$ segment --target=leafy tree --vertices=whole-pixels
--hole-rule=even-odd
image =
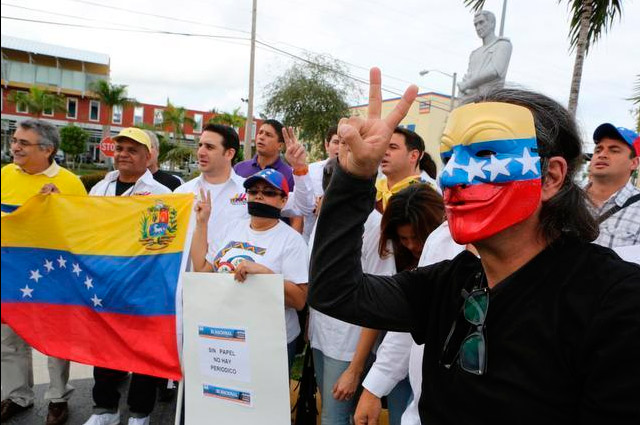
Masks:
[[[60,129],[60,148],[65,154],[65,160],[67,160],[69,156],[74,158],[74,164],[77,164],[76,157],[86,151],[86,144],[90,136],[88,132],[83,129],[72,124],[70,124]]]
[[[297,127],[300,131],[300,138],[315,144],[321,144],[327,128],[337,124],[339,119],[349,115],[348,98],[357,92],[356,86],[348,76],[343,66],[333,60],[322,57],[316,56],[302,64],[296,63],[283,74],[265,88],[266,94],[265,112],[272,117],[280,118],[285,125]]]
[[[570,50],[576,52],[568,106],[569,111],[574,117],[576,113],[584,61],[591,45],[598,41],[602,34],[607,32],[611,27],[616,16],[622,14],[622,0],[566,0],[568,6],[572,13],[569,29]],[[485,0],[464,0],[464,5],[470,7],[475,11],[480,10],[484,6]],[[556,0],[561,4],[564,0]]]
[[[183,140],[184,140],[184,129],[185,123],[192,126],[195,125],[195,120],[191,117],[187,115],[187,110],[183,107],[174,106],[168,99],[166,108],[162,111],[163,117],[163,121],[161,125],[161,128],[166,131],[170,131],[170,138],[174,144],[177,144]]]
[[[246,118],[240,111],[241,108],[237,107],[239,108],[234,109],[232,113],[226,112],[219,112],[214,109],[211,111],[216,114],[213,118],[209,119],[208,123],[215,124],[221,124],[230,126],[236,129],[243,128],[246,122]]]
[[[112,112],[114,107],[119,106],[123,108],[129,106],[134,106],[138,104],[136,100],[127,96],[127,85],[122,85],[112,84],[105,80],[100,79],[91,83],[90,90],[97,96],[101,103],[105,105],[108,119],[106,124],[103,125],[103,138],[111,136],[111,126]]]
[[[8,101],[16,105],[17,108],[28,109],[29,113],[39,118],[43,115],[44,112],[67,112],[66,103],[64,97],[54,93],[49,92],[42,88],[33,85],[29,90],[29,92],[18,91],[14,91],[9,94],[7,98]]]

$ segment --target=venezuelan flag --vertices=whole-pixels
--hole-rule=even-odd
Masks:
[[[14,212],[1,218],[1,312],[2,322],[7,324],[33,347],[45,354],[88,364],[179,380],[181,376],[176,333],[176,290],[181,271],[187,260],[184,249],[193,195],[169,195],[130,197],[91,197],[53,194],[35,196]]]

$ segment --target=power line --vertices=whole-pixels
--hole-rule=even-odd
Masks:
[[[240,30],[233,28],[221,26],[195,21],[173,17],[161,15],[129,9],[121,7],[107,5],[89,1],[85,0],[67,0],[74,2],[104,8],[115,10],[123,11],[144,16],[148,16],[163,19],[174,21],[205,26],[222,29],[229,31],[245,33],[246,34],[250,34],[250,31]]]
[[[160,30],[134,29],[92,26],[79,24],[55,22],[51,21],[38,20],[23,18],[4,16],[0,16],[0,18],[5,19],[27,22],[53,25],[71,27],[90,29],[96,29],[114,31],[156,34],[175,35],[191,37],[200,37],[218,39],[240,40],[247,41],[250,40],[245,37],[227,36],[221,35],[201,34]]]
[[[74,2],[99,7],[131,13],[140,15],[153,17],[178,22],[193,24],[215,28],[226,29],[224,30],[235,31],[250,34],[250,31],[239,30],[232,28],[219,26],[196,21],[177,18],[169,16],[156,14],[129,9],[121,7],[105,5],[87,0],[67,0]],[[288,45],[307,53],[317,54],[317,53],[294,45],[289,43],[278,41],[273,41],[270,43],[276,43]],[[332,59],[338,60],[346,65],[368,71],[368,68],[335,58]],[[390,78],[408,84],[413,84],[413,82],[390,75],[386,74],[386,78]]]
[[[242,37],[226,36],[205,34],[189,33],[161,30],[133,29],[106,27],[101,27],[77,24],[38,20],[4,16],[0,16],[0,18],[5,19],[27,22],[53,25],[76,28],[97,29],[110,31],[129,32],[151,34],[158,34],[208,38],[221,40],[237,40],[248,41],[248,38]],[[355,81],[368,86],[369,82],[359,77],[332,68],[327,66],[299,56],[261,41],[255,40],[258,44],[275,52],[306,63],[321,67],[344,77]],[[403,93],[399,89],[387,86],[383,86],[382,91],[401,97]],[[437,106],[432,100],[431,107],[449,112],[448,108]],[[420,103],[422,101],[417,99],[414,102]]]

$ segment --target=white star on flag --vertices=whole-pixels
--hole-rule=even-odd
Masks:
[[[529,152],[528,148],[524,148],[521,160],[516,158],[516,161],[520,162],[523,166],[522,175],[524,175],[530,171],[534,173],[535,175],[539,174],[536,166],[540,159],[539,157],[532,157]]]
[[[29,278],[30,280],[34,280],[37,283],[42,276],[39,271],[39,269],[35,269],[37,270],[31,270],[30,273],[31,274]]]
[[[102,300],[103,299],[99,299],[95,293],[92,299],[91,297],[91,301],[94,303],[94,307],[100,306],[101,308],[102,306],[101,302]]]
[[[35,290],[33,289],[28,287],[28,283],[25,287],[26,288],[20,288],[20,291],[22,291],[22,297],[24,298],[28,296],[28,297],[32,298],[32,297],[31,293]]]
[[[52,271],[54,269],[53,262],[47,259],[45,259],[45,263],[44,266],[48,273]]]
[[[464,171],[464,166],[457,164],[456,159],[455,152],[449,159],[447,163],[443,169],[442,174],[447,173],[450,175],[448,176],[453,176],[453,173],[456,168],[463,169]]]
[[[61,256],[57,259],[57,263],[58,262],[60,268],[66,268],[66,262],[68,261]]]
[[[484,170],[483,169],[486,164],[486,161],[480,161],[476,162],[473,158],[469,157],[469,164],[464,168],[468,175],[468,182],[472,182],[475,177],[485,178]]]
[[[84,282],[85,285],[87,289],[88,290],[92,288],[93,288],[92,280],[93,279],[88,276],[87,276]]]
[[[490,164],[486,166],[487,170],[490,171],[490,180],[493,181],[501,174],[508,176],[511,175],[506,166],[511,162],[511,158],[499,159],[493,154],[490,159]]]
[[[74,263],[72,273],[75,273],[79,278],[79,276],[82,271],[78,263]]]

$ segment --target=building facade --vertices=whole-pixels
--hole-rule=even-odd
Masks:
[[[27,109],[21,109],[7,99],[13,91],[23,91],[28,92],[31,87],[36,86],[64,97],[66,112],[44,111],[38,118],[48,121],[59,127],[74,124],[89,132],[90,138],[85,157],[86,161],[101,161],[99,144],[102,139],[105,126],[109,125],[112,137],[124,128],[137,125],[155,129],[162,134],[163,111],[167,106],[137,102],[136,106],[116,107],[109,113],[108,109],[91,90],[92,83],[100,79],[110,81],[110,57],[105,54],[59,46],[2,35],[1,44],[2,66],[1,80],[2,100],[1,108],[2,128],[2,152],[8,152],[9,142],[18,122],[35,116]],[[203,127],[216,114],[210,111],[187,109],[187,114],[195,121],[195,125],[184,125],[185,144],[194,146]],[[244,136],[244,128],[238,129],[242,140]],[[254,124],[254,140],[256,126],[260,124],[260,120]]]

